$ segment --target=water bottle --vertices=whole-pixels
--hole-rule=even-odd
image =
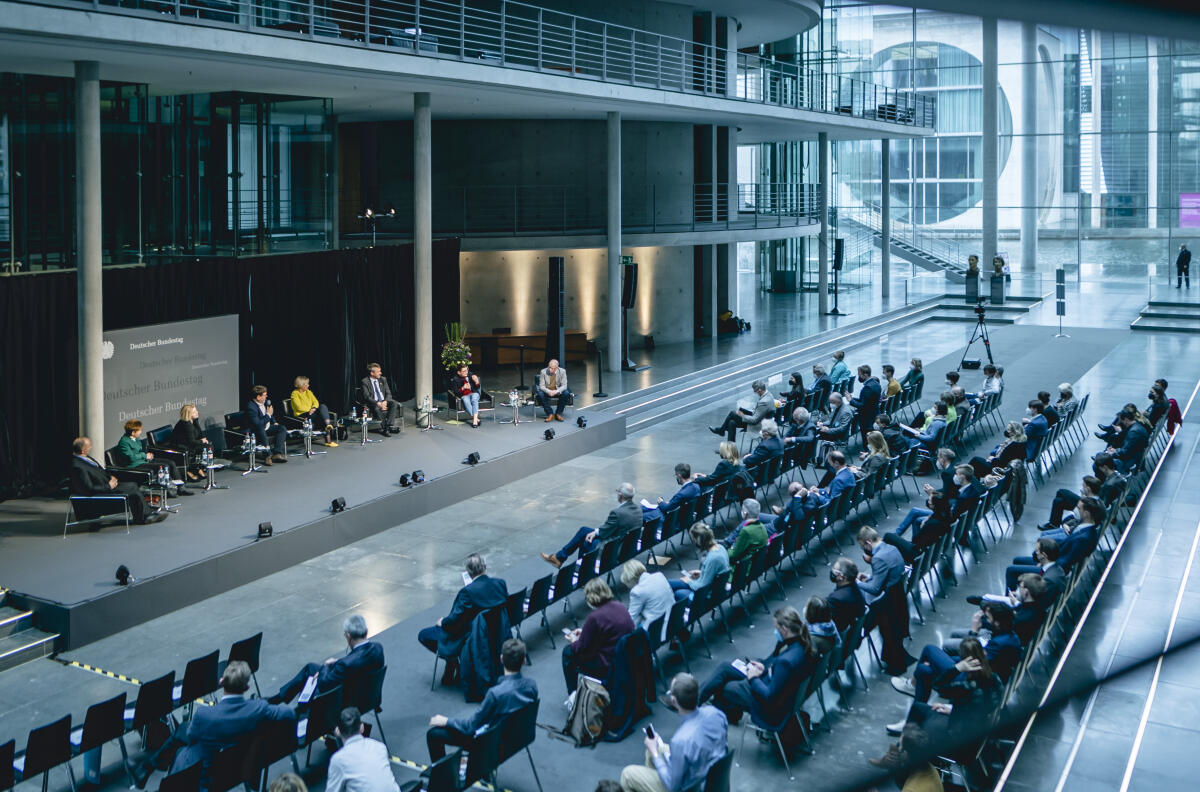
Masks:
[[[350,416],[352,420],[357,420],[357,408],[356,406],[352,406],[351,415],[352,416]]]
[[[311,419],[312,418],[306,418],[303,423],[303,428],[306,432],[311,433],[313,429],[313,425]]]
[[[165,489],[169,486],[170,480],[168,472],[166,467],[158,467],[158,484]]]

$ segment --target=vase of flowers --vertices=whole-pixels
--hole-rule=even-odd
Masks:
[[[471,361],[471,353],[469,345],[464,341],[465,328],[458,322],[446,324],[444,328],[446,340],[441,349],[441,360],[444,370],[448,372],[454,372],[464,365],[469,365]]]

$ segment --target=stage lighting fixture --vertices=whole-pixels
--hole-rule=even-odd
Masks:
[[[423,470],[418,469],[413,471],[411,475],[411,479],[413,484],[419,484],[425,482],[425,474]]]
[[[257,539],[262,539],[271,537],[273,534],[273,527],[271,522],[263,522],[258,525]]]
[[[128,567],[122,564],[116,570],[115,575],[118,585],[125,586],[137,580],[132,576]]]
[[[554,439],[556,433],[554,429],[550,428],[545,430],[544,435],[544,439],[548,441]]]
[[[477,452],[472,452],[463,460],[463,464],[473,466],[477,465],[480,461],[480,454]]]
[[[410,487],[413,483],[410,479],[409,474],[405,473],[400,475],[399,485],[404,488]]]
[[[336,514],[345,510],[345,501],[344,497],[339,497],[331,500],[331,512]]]
[[[587,427],[587,420],[586,416],[581,415],[577,417],[576,423],[578,427],[582,429]]]

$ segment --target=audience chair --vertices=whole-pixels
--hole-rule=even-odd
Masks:
[[[182,682],[174,687],[172,694],[176,708],[187,707],[189,719],[195,701],[203,699],[217,691],[220,686],[218,671],[219,652],[215,650],[209,654],[189,661],[186,666]]]
[[[234,745],[219,750],[213,757],[208,770],[208,792],[224,792],[240,785],[250,786],[251,770],[251,741],[245,740]]]
[[[783,722],[778,724],[769,724],[754,721],[748,715],[743,722],[742,734],[738,752],[744,752],[744,743],[746,734],[751,728],[761,735],[769,735],[773,738],[785,765],[790,780],[795,782],[795,776],[791,770],[787,755],[780,736],[794,717],[798,720],[806,744],[800,748],[806,753],[811,754],[810,739],[808,732],[804,727],[803,720],[798,714],[804,695],[808,690],[808,685],[801,682],[793,694],[793,702]]]
[[[485,780],[490,784],[492,789],[496,789],[496,775],[500,760],[500,748],[504,726],[503,722],[492,725],[476,734],[469,752],[465,777],[463,781],[463,788],[472,786],[478,781]]]
[[[219,662],[217,669],[218,679],[222,676],[228,664],[234,661],[245,661],[250,668],[256,694],[261,698],[261,694],[256,677],[256,673],[260,666],[260,657],[263,634],[261,631],[251,637],[238,641],[231,645],[228,658]]]
[[[662,615],[643,628],[647,635],[651,661],[654,672],[665,689],[667,686],[664,673],[657,655],[658,650],[664,642],[663,637],[667,615]]]
[[[14,758],[12,764],[17,781],[25,781],[39,774],[42,774],[42,792],[48,792],[48,772],[58,765],[66,765],[72,791],[77,788],[75,776],[69,761],[71,757],[70,735],[72,718],[68,715],[56,721],[29,731],[26,750]]]
[[[254,790],[265,790],[270,769],[275,763],[287,758],[291,759],[295,770],[297,766],[294,755],[298,738],[296,723],[290,719],[282,721],[264,721],[260,723],[251,741],[249,752],[246,758],[246,782]]]
[[[86,713],[83,727],[72,730],[70,737],[72,756],[79,756],[108,742],[116,740],[120,747],[126,776],[132,787],[134,782],[129,770],[129,759],[127,749],[124,742],[126,693],[122,693],[117,696],[103,702],[91,706]]]
[[[675,602],[666,617],[666,628],[665,639],[670,640],[677,640],[678,650],[686,670],[691,673],[690,663],[684,647],[687,637],[687,628],[686,617],[690,601],[686,599]]]
[[[574,613],[569,604],[569,597],[576,589],[573,582],[575,578],[575,566],[570,564],[565,564],[555,575],[550,594],[551,598],[550,604],[562,602],[564,612],[570,616],[574,624],[578,627],[578,622]]]
[[[15,740],[9,740],[8,742],[0,745],[0,790],[11,790],[15,783],[14,761],[15,757]]]
[[[125,707],[124,720],[128,729],[139,732],[143,749],[147,747],[147,731],[154,723],[164,722],[170,727],[174,727],[173,714],[175,707],[173,696],[175,672],[171,671],[161,677],[144,683],[138,688],[138,694],[133,707]]]
[[[536,738],[537,730],[537,718],[540,701],[533,701],[505,717],[502,723],[498,759],[498,766],[522,750],[526,752],[539,792],[543,791],[530,748]],[[494,788],[498,788],[498,779],[493,778]]]
[[[869,611],[865,609],[855,622],[847,627],[842,636],[842,660],[840,668],[850,673],[850,663],[854,665],[858,678],[862,680],[865,691],[869,691],[869,685],[858,658],[857,653],[862,643]]]
[[[157,792],[194,792],[199,789],[202,775],[202,766],[201,762],[195,762],[187,767],[171,773],[163,778]]]
[[[509,595],[504,607],[507,611],[511,628],[515,633],[517,638],[524,640],[521,634],[520,626],[526,615],[525,609],[528,589],[523,587],[522,589]],[[529,660],[527,652],[527,664],[532,664]]]
[[[382,710],[382,692],[387,670],[386,665],[375,670],[356,675],[347,679],[343,696],[347,706],[356,706],[364,718],[369,713],[373,713],[379,733],[380,741],[387,745],[386,737],[383,732],[380,717]]]
[[[423,771],[420,778],[401,784],[401,792],[417,792],[421,790],[428,792],[459,792],[464,788],[461,783],[459,774],[463,751],[458,749],[434,763]]]
[[[68,509],[64,519],[63,538],[67,537],[68,529],[86,525],[94,525],[112,521],[123,521],[128,535],[133,518],[125,495],[71,495],[68,499]]]
[[[551,593],[555,578],[555,574],[548,574],[533,583],[529,590],[529,596],[525,609],[526,617],[539,613],[541,625],[546,633],[552,649],[556,649],[553,635],[546,616],[546,610],[551,603]]]
[[[315,696],[310,700],[308,711],[298,718],[296,725],[297,744],[296,749],[306,749],[306,767],[311,765],[311,744],[321,741],[327,734],[332,733],[336,726],[337,720],[343,707],[343,690],[340,686]],[[299,775],[299,768],[293,754],[293,767]]]
[[[702,792],[731,792],[731,775],[735,752],[732,748],[727,748],[725,756],[711,767],[706,776]]]

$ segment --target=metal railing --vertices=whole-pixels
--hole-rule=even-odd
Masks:
[[[934,124],[934,99],[846,77],[830,75],[706,44],[506,0],[496,0],[487,6],[444,0],[167,0],[21,0],[27,2],[171,19],[183,23],[252,30],[260,33],[531,70],[579,78],[802,109],[928,129]]]
[[[957,241],[943,237],[923,226],[893,219],[891,223],[891,239],[928,254],[947,263],[953,271],[961,273],[966,270],[966,262],[969,251]],[[860,207],[843,207],[838,209],[838,218],[845,218],[865,226],[875,233],[882,233],[882,215],[878,204],[867,203]]]

